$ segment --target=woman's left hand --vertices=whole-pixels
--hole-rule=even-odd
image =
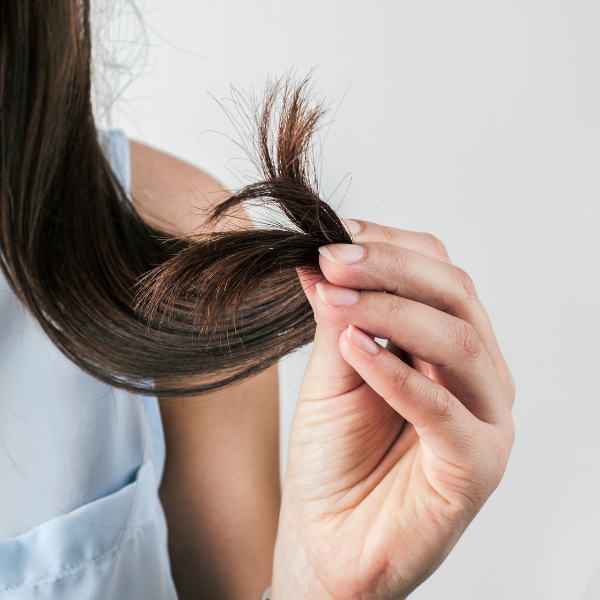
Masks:
[[[431,236],[362,222],[354,244],[326,246],[319,261],[326,282],[316,284],[305,276],[303,282],[317,322],[315,345],[304,379],[292,429],[275,557],[272,600],[402,599],[406,597],[439,566],[503,476],[515,433],[510,412],[514,398],[514,382],[497,344],[487,316],[466,273],[451,264],[443,245]],[[374,343],[373,336],[390,340],[386,349]]]

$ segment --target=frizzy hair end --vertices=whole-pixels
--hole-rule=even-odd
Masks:
[[[307,343],[315,335],[312,311],[296,277],[298,268],[311,273],[314,283],[321,278],[318,263],[318,247],[333,243],[352,243],[352,238],[333,208],[321,199],[314,167],[309,158],[313,137],[325,113],[321,104],[310,105],[311,90],[309,77],[297,82],[289,74],[284,78],[268,83],[262,101],[253,103],[253,148],[256,154],[250,156],[263,179],[244,187],[211,209],[206,218],[207,229],[217,225],[245,203],[260,204],[285,218],[273,220],[269,229],[236,228],[223,231],[204,231],[193,238],[189,246],[141,278],[137,286],[136,308],[149,322],[189,313],[198,335],[209,349],[213,339],[228,347],[240,344],[245,347],[265,344],[266,349],[274,339],[278,347],[252,359],[260,371],[260,363],[268,365]],[[272,298],[289,298],[284,312],[274,321]],[[257,329],[258,319],[264,324]]]
[[[207,214],[206,227],[192,237],[176,237],[152,227],[135,212],[99,145],[91,104],[91,48],[88,1],[16,0],[0,4],[0,265],[11,287],[54,344],[81,369],[107,384],[134,392],[165,397],[198,395],[229,386],[266,369],[288,353],[312,341],[316,322],[295,270],[307,269],[320,279],[317,247],[330,243],[351,243],[351,238],[333,208],[321,198],[311,154],[313,139],[326,109],[312,95],[310,76],[299,81],[289,76],[268,83],[261,99],[252,105],[248,150],[258,170],[258,178],[222,201]],[[221,227],[245,203],[271,207],[278,216],[275,228]]]

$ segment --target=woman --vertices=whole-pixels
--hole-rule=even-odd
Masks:
[[[0,592],[8,598],[175,598],[230,598],[257,598],[270,586],[270,598],[405,598],[438,567],[502,477],[513,441],[513,382],[468,274],[452,265],[442,243],[430,236],[359,221],[345,222],[354,244],[327,244],[320,248],[319,266],[324,279],[315,285],[303,270],[300,275],[317,324],[313,354],[302,385],[291,436],[286,477],[280,499],[277,462],[277,386],[275,370],[245,365],[253,345],[221,355],[207,354],[183,337],[187,325],[176,318],[161,330],[134,313],[131,287],[145,272],[177,255],[179,241],[165,247],[156,234],[186,235],[202,225],[201,211],[189,211],[190,197],[210,203],[220,185],[194,167],[116,134],[97,134],[91,114],[89,5],[75,0],[16,0],[0,4],[0,240],[4,276],[0,376],[4,388],[0,437],[4,447],[1,483]],[[160,399],[160,414],[151,396],[139,397],[129,392],[153,392]],[[374,343],[373,336],[390,340],[389,350]],[[167,555],[164,516],[169,530]]]

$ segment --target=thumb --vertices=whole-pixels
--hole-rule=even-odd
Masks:
[[[314,400],[334,397],[351,391],[360,385],[363,381],[362,377],[344,359],[340,351],[339,341],[341,333],[347,328],[349,324],[335,318],[336,311],[327,305],[319,294],[319,282],[327,282],[322,275],[299,270],[298,274],[307,298],[313,309],[317,326],[315,335],[313,351],[303,378],[300,394],[300,400]]]

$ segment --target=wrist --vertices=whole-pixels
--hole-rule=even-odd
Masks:
[[[273,572],[270,600],[332,600],[331,596],[322,588],[303,541],[303,535],[308,529],[296,519],[290,519],[284,508],[281,513],[274,555]]]

